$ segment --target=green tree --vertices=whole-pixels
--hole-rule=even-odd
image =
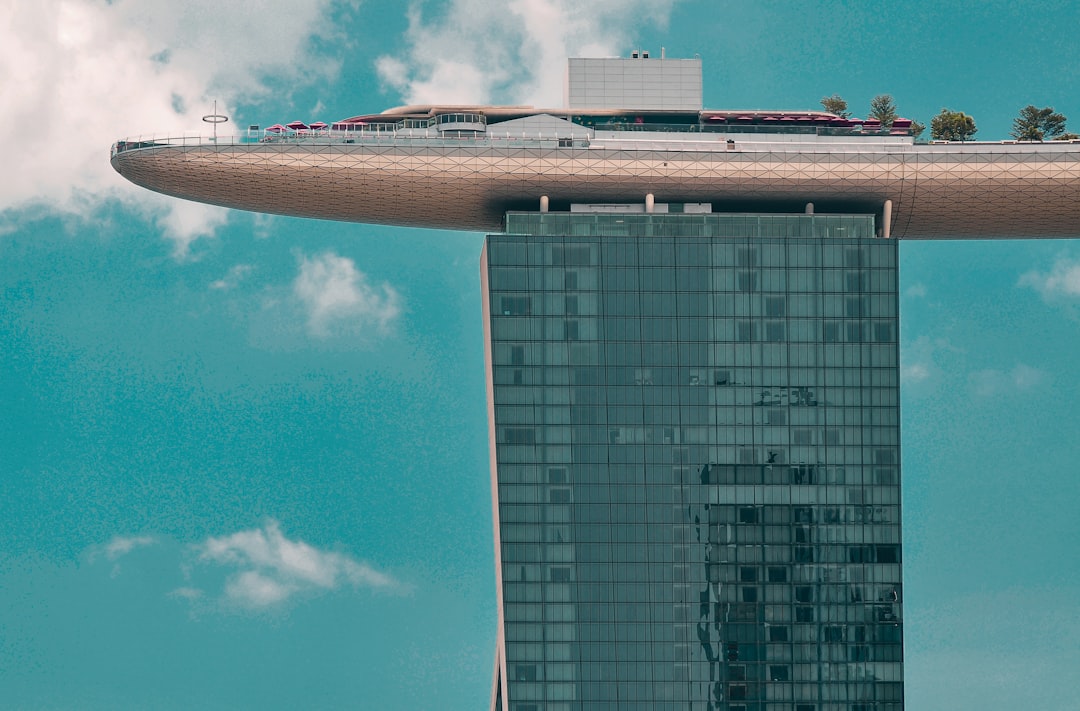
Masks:
[[[912,119],[911,130],[912,135],[916,140],[926,130],[926,126],[919,121]]]
[[[884,130],[891,128],[892,124],[898,116],[895,103],[892,96],[887,94],[875,96],[871,101],[870,106],[870,116],[878,120]]]
[[[1062,135],[1056,136],[1053,140],[1061,141],[1074,140],[1080,140],[1080,135],[1073,133],[1063,133]]]
[[[969,140],[978,130],[973,118],[961,112],[953,112],[944,107],[941,112],[931,120],[931,139],[936,140],[963,141]]]
[[[822,98],[820,102],[825,111],[832,113],[842,118],[846,119],[851,116],[847,102],[837,94],[831,96]]]
[[[1052,107],[1047,107],[1040,109],[1031,104],[1021,109],[1019,116],[1014,120],[1011,134],[1016,140],[1041,141],[1048,138],[1053,139],[1065,133],[1066,116],[1054,111]]]

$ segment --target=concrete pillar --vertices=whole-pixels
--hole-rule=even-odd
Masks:
[[[539,202],[540,204],[539,211],[542,213],[547,213],[549,210],[549,197],[546,195],[542,195]]]
[[[887,239],[891,238],[891,232],[892,212],[893,204],[891,200],[885,200],[883,208],[883,218],[882,233],[883,237]]]
[[[650,214],[654,212],[655,206],[655,201],[653,193],[648,193],[645,198],[645,212]]]
[[[814,215],[814,204],[811,202],[807,202],[805,208],[805,214],[810,215]]]

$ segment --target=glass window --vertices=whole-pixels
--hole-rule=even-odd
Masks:
[[[768,627],[769,633],[769,641],[774,642],[787,642],[789,639],[789,630],[787,626],[772,625]]]
[[[845,299],[845,316],[849,318],[861,318],[869,315],[869,311],[867,305],[867,299],[860,297],[849,297]]]
[[[758,275],[756,272],[744,271],[737,274],[737,287],[739,291],[748,292],[752,292],[757,290],[758,280]]]

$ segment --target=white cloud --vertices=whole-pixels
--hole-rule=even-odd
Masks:
[[[1047,273],[1034,270],[1028,271],[1020,277],[1018,285],[1031,287],[1035,289],[1047,300],[1051,300],[1064,297],[1069,298],[1080,296],[1080,260],[1074,260],[1066,256],[1062,256],[1057,258],[1051,270]]]
[[[283,602],[298,593],[335,589],[344,584],[375,589],[397,589],[401,586],[392,576],[341,553],[320,550],[306,543],[286,538],[275,521],[271,520],[262,528],[238,532],[222,538],[210,538],[197,547],[200,560],[228,566],[237,569],[225,583],[226,600],[244,607],[258,609],[271,607]]]
[[[137,548],[153,545],[157,542],[153,537],[147,536],[128,537],[116,536],[104,547],[104,553],[109,560],[114,561]]]
[[[942,370],[939,363],[943,355],[947,357],[961,352],[947,340],[942,338],[932,339],[925,336],[921,336],[910,343],[902,343],[900,366],[901,381],[902,385],[912,385],[923,382],[936,380],[940,375]]]
[[[1046,376],[1045,372],[1021,363],[1014,367],[1010,374],[1010,380],[1014,387],[1023,390],[1029,390],[1041,384]]]
[[[298,590],[298,585],[291,583],[284,583],[261,574],[253,570],[248,570],[233,576],[226,585],[226,595],[233,600],[252,607],[265,607],[272,606],[284,601],[292,594]]]
[[[903,295],[909,298],[923,298],[928,294],[926,286],[921,283],[916,283],[904,290]]]
[[[331,336],[331,325],[341,330],[355,330],[373,324],[380,329],[386,329],[400,313],[400,295],[387,283],[376,286],[370,284],[365,274],[357,269],[353,260],[329,251],[312,257],[300,254],[299,272],[293,284],[293,294],[306,309],[308,330],[312,335],[323,338]]]
[[[921,382],[930,377],[930,368],[928,364],[924,363],[905,364],[901,368],[901,379],[904,384],[911,384]]]
[[[234,288],[253,270],[253,266],[248,264],[238,264],[233,266],[223,278],[215,281],[210,284],[210,289],[221,290],[230,290]]]
[[[335,0],[240,2],[145,0],[40,0],[4,3],[4,21],[0,26],[0,100],[7,128],[0,141],[7,162],[0,187],[0,213],[17,211],[31,220],[40,206],[86,218],[92,216],[104,199],[118,199],[163,216],[161,225],[183,255],[193,238],[212,233],[225,219],[223,210],[159,198],[122,180],[108,165],[107,147],[118,138],[138,134],[207,130],[200,118],[217,98],[219,113],[228,113],[230,104],[266,94],[268,76],[294,84],[321,81],[336,71],[339,62],[314,53],[312,37],[328,37],[337,31],[329,19]]]
[[[200,237],[209,236],[228,221],[228,210],[221,207],[160,196],[150,196],[147,200],[164,212],[157,220],[158,225],[163,228],[165,233],[174,243],[174,256],[178,258],[189,257],[191,244]]]
[[[91,547],[88,551],[88,561],[94,564],[101,555],[113,563],[110,576],[115,577],[119,575],[121,570],[120,559],[136,549],[155,545],[159,542],[151,536],[134,536],[130,537],[120,536],[115,536],[107,544]]]
[[[489,0],[450,0],[436,20],[424,16],[416,5],[411,9],[405,56],[382,56],[375,62],[380,78],[401,93],[406,103],[527,103],[547,107],[562,107],[566,57],[597,56],[625,56],[630,49],[633,28],[642,24],[665,25],[675,0],[594,0],[585,3],[572,0],[511,0],[495,5]]]
[[[275,216],[263,213],[251,213],[253,234],[256,239],[265,239],[269,237],[275,220]]]
[[[1007,394],[1015,394],[1030,391],[1038,387],[1045,379],[1046,375],[1043,371],[1019,362],[1012,370],[1007,372],[993,369],[985,369],[972,373],[970,377],[970,384],[975,395],[986,397]]]

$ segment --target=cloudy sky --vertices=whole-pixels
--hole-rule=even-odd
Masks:
[[[107,163],[110,142],[134,134],[206,130],[199,118],[216,107],[237,125],[342,118],[413,101],[561,104],[564,57],[618,55],[639,48],[704,59],[707,106],[814,109],[822,96],[840,92],[861,115],[874,94],[893,93],[902,113],[926,122],[944,106],[974,115],[981,139],[1005,139],[1019,107],[1051,105],[1080,124],[1080,7],[1074,2],[857,3],[837,1],[618,0],[271,1],[0,0],[0,105],[5,112],[0,190],[0,707],[17,709],[486,708],[496,619],[477,263],[483,236],[272,218],[183,203],[141,191],[115,175]],[[991,242],[902,244],[903,426],[908,696],[913,710],[1074,709],[1080,664],[1080,437],[1080,245],[1069,241]]]

